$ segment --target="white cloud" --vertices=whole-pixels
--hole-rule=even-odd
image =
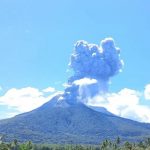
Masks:
[[[56,91],[55,88],[51,87],[49,87],[47,88],[42,90],[43,92],[48,93],[52,93]]]
[[[124,88],[126,89],[122,89],[120,92],[111,94],[110,95],[109,94],[107,98],[109,102],[119,106],[126,105],[124,106],[128,105],[132,105],[130,106],[137,104],[138,102],[139,97],[138,99],[138,93],[135,91],[130,89]]]
[[[145,99],[150,99],[150,84],[148,84],[145,88],[145,89],[144,93],[138,91],[126,88],[116,93],[99,94],[91,98],[91,94],[85,102],[89,105],[100,106],[104,106],[107,110],[119,116],[143,122],[150,122],[150,106],[146,105],[142,105],[141,102],[140,104],[142,95],[143,93],[145,97]],[[27,88],[23,88],[19,89],[13,88],[9,90],[2,96],[0,96],[0,105],[1,109],[3,106],[1,105],[4,105],[8,107],[8,111],[6,112],[3,111],[1,115],[0,114],[0,118],[4,118],[3,116],[7,117],[11,117],[17,114],[25,112],[30,111],[41,106],[43,104],[48,101],[55,95],[56,95],[55,90],[54,88],[49,87],[45,89],[41,90],[40,90],[36,88],[29,87],[25,87]],[[96,81],[92,79],[92,80],[84,80],[81,82],[75,84],[80,84],[80,86],[97,83],[96,82]]]
[[[3,104],[4,105],[9,107],[9,111],[7,115],[5,116],[13,116],[15,114],[21,113],[33,110],[33,109],[37,108],[46,102],[50,100],[53,95],[51,95],[45,96],[43,91],[41,91],[38,89],[30,87],[25,87],[27,88],[23,88],[19,89],[13,88],[9,90],[2,96],[0,96],[0,102],[1,108]],[[47,88],[47,91],[50,90],[50,88]],[[12,112],[10,111],[11,109],[12,111]]]
[[[122,117],[129,118],[133,120],[139,121],[142,122],[149,122],[150,124],[150,107],[143,105],[135,105],[132,107],[125,107],[127,108],[123,110],[121,114]]]
[[[84,85],[88,85],[92,84],[97,83],[97,80],[96,79],[84,78],[83,79],[75,80],[73,83],[76,85],[81,85],[79,86]]]
[[[88,100],[88,105],[101,106],[105,107],[108,111],[112,112],[112,113],[121,117],[127,118],[138,121],[145,122],[150,122],[150,107],[149,107],[145,105],[141,105],[140,103],[140,99],[142,94],[138,91],[130,89],[124,88],[126,89],[122,89],[120,92],[116,93],[111,93],[104,95],[98,95],[93,98]]]
[[[145,86],[144,96],[146,100],[150,100],[150,84],[149,84]]]

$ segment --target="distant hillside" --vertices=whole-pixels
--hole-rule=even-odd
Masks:
[[[59,99],[61,95],[57,95],[51,100],[42,106],[30,112],[19,115],[10,119],[2,120],[0,122],[0,134],[6,135],[6,140],[8,141],[12,140],[16,138],[20,141],[32,140],[33,142],[42,143],[42,142],[47,143],[75,143],[82,144],[80,143],[89,144],[97,144],[106,138],[109,139],[113,139],[119,136],[125,140],[137,140],[143,137],[150,136],[150,124],[145,124],[122,118],[109,114],[102,113],[94,110],[88,107],[81,103],[69,103],[66,99],[60,100]]]

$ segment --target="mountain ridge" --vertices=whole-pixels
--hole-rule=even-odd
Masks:
[[[90,144],[97,144],[106,138],[113,139],[119,136],[124,140],[130,140],[135,141],[140,139],[144,137],[150,136],[150,124],[141,123],[109,114],[102,113],[94,110],[88,107],[80,102],[71,103],[66,99],[61,99],[63,95],[57,95],[49,101],[40,107],[32,111],[22,114],[16,116],[12,118],[3,120],[0,121],[0,134],[6,135],[6,141],[10,141],[16,138],[22,142],[27,140],[31,140],[36,143],[59,143]]]

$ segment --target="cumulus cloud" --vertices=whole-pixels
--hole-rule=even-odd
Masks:
[[[98,106],[102,106],[106,108],[106,109],[112,113],[121,117],[127,118],[138,121],[143,122],[150,122],[150,107],[147,106],[140,103],[141,99],[142,93],[138,91],[126,88],[124,89],[123,89],[117,93],[108,93],[104,95],[96,95],[95,97],[91,98],[88,99],[87,105]]]
[[[146,85],[145,88],[144,95],[146,100],[150,100],[150,84]]]
[[[48,87],[48,88],[42,90],[43,92],[47,93],[51,92],[49,93],[52,93],[56,91],[56,89],[52,87]]]
[[[2,105],[8,107],[9,111],[7,115],[7,117],[12,115],[21,113],[33,110],[33,109],[37,108],[46,102],[50,100],[53,95],[51,94],[47,96],[44,92],[48,92],[52,91],[53,88],[48,88],[40,91],[40,90],[35,88],[29,87],[25,87],[27,88],[23,88],[19,89],[13,88],[9,90],[2,96],[0,96],[0,105],[2,108]],[[11,109],[12,111],[12,112],[10,111]]]

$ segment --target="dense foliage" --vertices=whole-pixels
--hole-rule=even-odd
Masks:
[[[114,141],[106,140],[105,140],[101,143],[98,145],[70,145],[48,144],[34,144],[30,141],[29,141],[25,143],[20,143],[16,140],[15,140],[12,142],[8,143],[0,141],[0,150],[150,150],[150,138],[148,138],[144,141],[142,141],[137,143],[133,143],[126,141],[127,142],[122,142],[119,137]]]

